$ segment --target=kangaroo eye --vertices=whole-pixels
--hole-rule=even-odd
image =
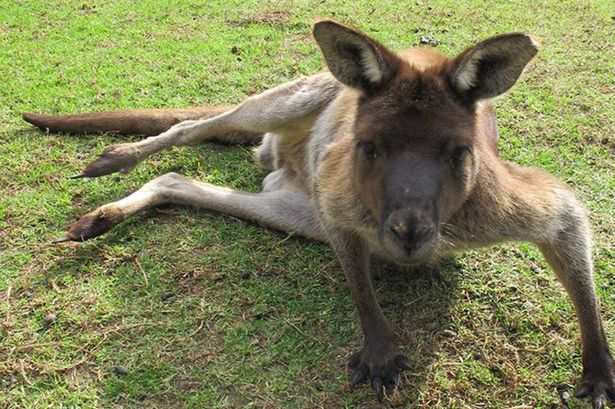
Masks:
[[[360,145],[364,153],[367,158],[374,159],[378,157],[378,151],[375,144],[371,142],[361,142]]]
[[[467,155],[471,153],[469,147],[464,145],[463,145],[456,147],[453,151],[450,157],[450,162],[451,166],[455,167],[458,166],[463,163],[464,159],[468,156]]]

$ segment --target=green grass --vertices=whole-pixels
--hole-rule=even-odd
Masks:
[[[126,140],[110,134],[102,137],[45,135],[20,120],[20,111],[59,113],[135,107],[178,107],[237,102],[247,95],[322,68],[322,60],[310,36],[310,26],[317,16],[329,16],[361,28],[394,49],[417,45],[421,36],[435,36],[444,52],[453,54],[487,35],[517,30],[532,33],[543,44],[540,53],[512,92],[498,102],[502,156],[519,163],[544,168],[566,181],[590,209],[595,235],[595,274],[609,341],[615,342],[615,168],[613,158],[615,151],[615,4],[610,0],[520,2],[444,1],[375,2],[342,0],[334,2],[282,1],[77,1],[5,0],[0,3],[0,391],[0,407],[20,408],[207,407],[325,408],[378,406],[370,389],[349,390],[345,363],[350,353],[361,346],[361,334],[341,271],[328,247],[275,233],[228,217],[188,208],[158,208],[127,222],[105,236],[84,244],[53,246],[49,242],[82,213],[127,194],[155,176],[173,170],[194,178],[246,190],[257,190],[264,173],[251,162],[246,148],[205,145],[190,149],[175,149],[155,156],[129,174],[90,180],[68,180],[109,144]],[[580,374],[579,333],[570,303],[537,250],[528,245],[507,245],[463,254],[444,264],[441,278],[377,272],[375,282],[381,302],[417,371],[407,374],[388,406],[416,408],[513,407],[558,408],[560,391],[571,391]],[[44,317],[52,312],[57,318],[46,326]],[[572,399],[569,407],[584,407]]]

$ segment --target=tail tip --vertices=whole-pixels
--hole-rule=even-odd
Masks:
[[[27,112],[22,112],[21,117],[22,115],[22,119],[31,124],[41,129],[44,129],[44,127],[40,121],[41,121],[41,116],[33,113]]]
[[[27,112],[22,112],[21,115],[23,120],[28,121],[26,122],[32,123],[34,115],[33,113]]]

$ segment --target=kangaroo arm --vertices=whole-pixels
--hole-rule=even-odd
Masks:
[[[600,402],[615,398],[615,366],[603,328],[592,272],[591,247],[592,243],[590,225],[585,208],[565,185],[546,173],[535,169],[523,168],[504,162],[492,162],[494,167],[487,173],[498,177],[493,178],[487,177],[480,183],[488,183],[489,190],[481,186],[482,197],[474,199],[469,208],[480,209],[475,213],[467,209],[464,215],[468,237],[484,237],[487,241],[479,244],[502,241],[531,241],[537,245],[567,292],[575,309],[581,333],[582,349],[583,377],[576,394],[581,397],[591,394],[595,408],[602,407]]]
[[[363,349],[350,358],[348,365],[352,372],[351,383],[352,388],[364,380],[368,380],[374,389],[379,400],[383,398],[385,388],[389,390],[396,384],[399,373],[405,370],[411,369],[411,365],[405,356],[401,354],[396,344],[395,335],[385,318],[380,308],[371,284],[368,268],[369,251],[365,242],[357,234],[342,230],[338,227],[326,226],[328,240],[335,252],[345,274],[353,301],[357,309],[365,339]]]
[[[384,336],[392,340],[394,336],[380,308],[371,284],[369,273],[369,255],[367,247],[361,238],[355,234],[337,229],[329,228],[328,233],[329,241],[336,254],[344,272],[350,289],[351,295],[357,309],[361,325],[366,341],[371,341]]]

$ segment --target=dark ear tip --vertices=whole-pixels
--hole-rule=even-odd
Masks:
[[[488,39],[478,44],[478,46],[485,45],[485,46],[504,41],[510,44],[515,44],[518,46],[536,51],[540,48],[540,43],[533,37],[525,33],[519,32],[512,32],[510,33],[502,34]]]
[[[319,34],[323,31],[322,30],[326,28],[326,25],[327,21],[317,21],[313,26],[312,32],[315,38],[318,38]]]
[[[539,50],[540,46],[539,42],[533,37],[530,35],[523,33],[518,33],[518,34],[523,40],[527,47],[535,50]]]
[[[314,35],[317,32],[324,34],[325,33],[336,33],[334,34],[344,33],[353,34],[359,36],[364,37],[365,35],[355,28],[351,26],[341,23],[337,21],[326,18],[316,21],[313,26],[313,31]]]
[[[345,26],[332,20],[326,19],[318,21],[314,24],[313,29],[313,35],[316,37],[327,32],[337,29],[347,29]]]
[[[333,20],[329,19],[320,19],[314,23],[314,28],[320,27],[322,28],[336,26],[342,26],[341,24]]]
[[[529,35],[524,33],[512,33],[511,36],[514,36],[518,38],[520,42],[522,42],[524,46],[528,48],[529,49],[533,50],[534,54],[540,49],[540,44],[536,39]]]

